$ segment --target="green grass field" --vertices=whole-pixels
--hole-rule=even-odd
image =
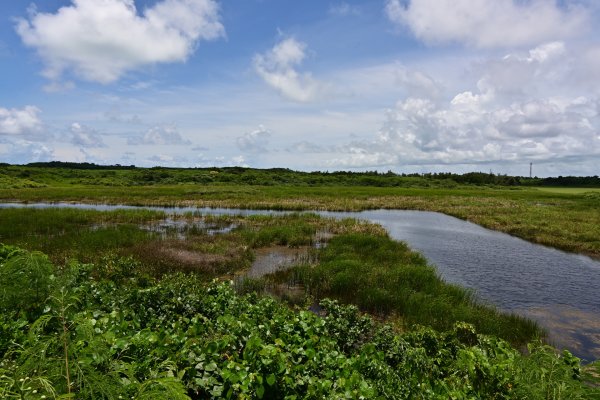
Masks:
[[[559,187],[536,187],[535,189],[546,192],[555,193],[566,194],[570,194],[577,195],[587,193],[600,193],[600,188],[581,188]]]
[[[600,258],[600,200],[598,192],[585,189],[556,191],[533,188],[479,187],[445,188],[405,188],[334,186],[302,187],[298,186],[186,185],[117,187],[109,186],[60,185],[38,188],[0,189],[0,201],[38,202],[55,201],[141,205],[186,206],[267,209],[284,210],[335,210],[354,211],[379,208],[423,210],[440,212],[477,223],[488,228],[508,233],[536,243]]]

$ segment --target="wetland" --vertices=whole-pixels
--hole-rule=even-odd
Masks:
[[[598,390],[599,305],[593,295],[598,292],[600,244],[600,205],[596,189],[559,190],[500,186],[473,186],[428,178],[373,175],[323,175],[320,187],[300,182],[261,186],[266,177],[256,172],[256,183],[189,183],[203,171],[88,171],[37,170],[11,166],[0,190],[0,333],[0,395],[9,398],[56,398],[70,393],[82,398],[239,398],[329,397],[398,398],[597,398]],[[211,171],[209,177],[246,179],[248,171]],[[131,185],[128,180],[140,174],[164,180]],[[273,171],[275,177],[297,179],[283,171]],[[367,179],[366,184],[354,186],[356,179]],[[175,177],[183,182],[164,184]],[[298,175],[304,180],[320,176]]]
[[[504,312],[517,314],[535,320],[546,332],[551,343],[589,362],[600,358],[600,305],[596,295],[600,290],[600,262],[584,256],[569,253],[532,243],[439,213],[423,211],[395,210],[374,210],[358,212],[314,212],[324,218],[357,220],[379,225],[384,228],[392,239],[405,242],[413,249],[421,252],[444,281],[472,290],[478,302],[488,304]],[[44,210],[63,212],[70,210],[85,210],[92,213],[103,212],[114,213],[117,222],[122,212],[130,213],[134,220],[153,215],[150,221],[137,226],[142,230],[160,236],[159,245],[152,241],[136,251],[146,255],[140,258],[151,264],[157,260],[206,271],[234,263],[247,267],[241,277],[255,279],[282,271],[298,264],[307,264],[312,250],[307,244],[320,248],[333,234],[316,230],[311,238],[285,240],[277,247],[260,247],[270,242],[259,239],[252,245],[256,248],[251,256],[239,245],[221,254],[208,254],[183,245],[188,237],[212,236],[230,233],[241,225],[245,217],[290,216],[289,212],[263,210],[159,207],[54,203],[36,203],[32,204],[4,203],[0,208],[30,209],[43,214]],[[277,222],[283,225],[301,224],[302,214],[294,214],[295,218]],[[93,225],[92,232],[103,229],[107,225]],[[313,234],[309,228],[304,227],[306,233]],[[230,266],[231,271],[240,268]],[[120,230],[116,224],[112,229]]]

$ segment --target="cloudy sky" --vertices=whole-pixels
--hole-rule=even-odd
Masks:
[[[402,172],[475,171],[527,175],[532,161],[535,176],[600,174],[600,3],[596,0],[51,0],[1,0],[0,5],[0,162],[20,163],[54,160],[149,166],[211,167],[216,166],[286,167],[301,170],[373,170]]]

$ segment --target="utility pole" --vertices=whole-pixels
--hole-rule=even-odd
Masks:
[[[532,164],[534,163],[530,162],[530,178],[532,178]]]

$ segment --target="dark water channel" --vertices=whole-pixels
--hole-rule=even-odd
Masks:
[[[441,214],[430,212],[395,210],[377,210],[354,213],[334,212],[319,212],[320,215],[338,218],[351,217],[370,221],[383,225],[394,239],[407,242],[410,247],[424,254],[429,261],[436,266],[440,274],[446,281],[473,289],[480,300],[494,305],[500,309],[529,317],[537,321],[548,330],[552,342],[559,348],[566,348],[585,361],[600,359],[600,263],[585,256],[567,253],[525,241],[503,233],[486,229],[478,225]],[[197,212],[207,215],[231,215],[279,214],[283,212],[229,209],[144,207],[171,213]],[[9,207],[75,207],[83,209],[110,210],[120,208],[139,208],[134,207],[58,203],[54,204],[0,204],[0,208]]]
[[[570,253],[531,243],[503,233],[486,229],[478,225],[439,213],[416,211],[377,210],[358,213],[352,215],[383,225],[394,239],[407,242],[409,246],[425,255],[430,262],[436,266],[441,276],[447,281],[475,290],[478,298],[503,310],[520,314],[535,320],[548,330],[550,340],[558,347],[568,349],[579,357],[589,361],[600,358],[600,263],[588,257]]]

